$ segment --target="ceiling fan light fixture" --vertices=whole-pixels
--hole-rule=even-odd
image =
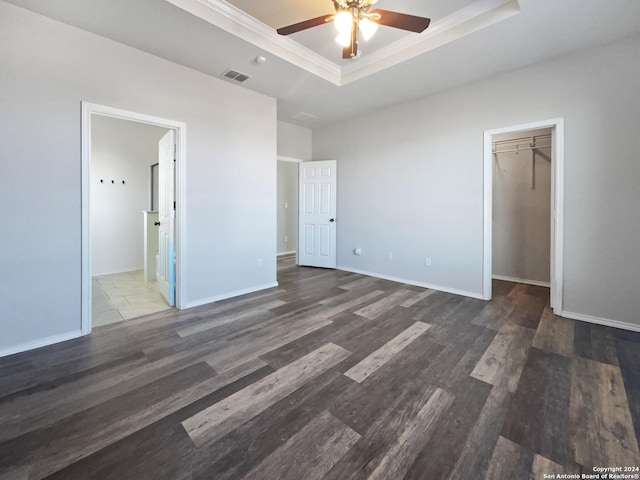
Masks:
[[[334,22],[336,29],[339,33],[339,35],[349,35],[353,27],[353,16],[349,11],[341,10],[335,15]]]
[[[365,41],[368,41],[376,32],[378,28],[378,24],[374,22],[367,18],[363,18],[359,23],[359,29],[362,34]]]
[[[335,40],[338,44],[344,47],[349,47],[351,44],[351,32],[350,31],[343,33],[339,33]]]

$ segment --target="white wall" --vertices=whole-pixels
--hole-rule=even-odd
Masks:
[[[144,265],[143,254],[144,250],[143,237],[144,232],[142,211],[150,209],[151,165],[158,163],[158,140],[169,130],[159,127],[95,114],[92,119],[91,142],[91,215],[92,275],[97,275],[142,269]]]
[[[300,160],[311,160],[312,156],[312,130],[308,128],[280,121],[277,121],[277,148],[278,156],[288,157]]]
[[[276,100],[250,91],[0,1],[0,109],[3,121],[0,130],[3,148],[0,176],[4,181],[0,197],[5,213],[5,227],[0,238],[1,261],[0,355],[80,334],[81,209],[81,177],[80,173],[81,101],[85,101],[184,122],[187,126],[186,189],[186,242],[181,245],[186,253],[184,285],[187,304],[197,304],[225,296],[270,285],[276,281]],[[34,295],[34,285],[45,285]],[[258,258],[263,260],[262,268],[256,267]]]
[[[513,143],[498,144],[493,159],[493,212],[492,250],[493,274],[527,282],[550,283],[550,264],[551,158],[551,138],[538,140],[536,144],[541,147],[536,150],[526,150],[529,146],[529,140]],[[539,130],[494,136],[493,141],[513,140],[531,136],[551,135],[552,129]],[[535,169],[533,166],[535,153]],[[520,150],[516,151],[516,144]]]
[[[277,224],[278,236],[277,243],[278,253],[289,253],[297,250],[298,222],[298,163],[283,161],[278,161],[277,174],[277,195],[278,199],[277,214]]]
[[[428,98],[388,108],[312,132],[314,159],[335,158],[338,162],[338,262],[341,267],[363,270],[480,295],[482,288],[483,192],[483,131],[559,117],[565,117],[566,149],[565,163],[564,308],[566,312],[640,325],[640,300],[638,240],[640,236],[640,164],[637,160],[640,151],[638,86],[640,82],[640,36],[540,64]],[[366,130],[352,128],[349,136],[340,134],[354,124],[367,124]],[[355,246],[364,249],[361,258],[350,253]],[[425,267],[424,257],[432,256],[432,268]],[[386,261],[387,251],[393,252],[393,261]]]

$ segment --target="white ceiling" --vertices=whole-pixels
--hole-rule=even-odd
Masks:
[[[433,23],[426,32],[463,11],[492,4],[519,5],[519,11],[493,18],[479,17],[475,20],[483,28],[473,29],[472,19],[439,38],[432,32],[430,38],[414,40],[416,35],[381,27],[376,36],[399,35],[395,42],[410,42],[389,59],[373,58],[386,48],[376,51],[375,45],[364,47],[373,60],[367,60],[366,56],[355,62],[342,62],[331,32],[322,32],[331,27],[327,25],[302,34],[294,34],[285,46],[272,42],[273,28],[331,12],[331,1],[272,0],[268,2],[252,0],[231,0],[236,6],[251,12],[267,30],[260,34],[243,24],[233,15],[215,20],[223,26],[211,24],[209,7],[200,17],[184,10],[191,0],[5,0],[42,14],[217,77],[230,67],[252,76],[242,86],[278,98],[278,116],[282,120],[311,127],[324,125],[388,105],[410,101],[542,61],[640,33],[640,0],[395,0],[379,0],[378,7],[432,18]],[[290,117],[302,111],[315,115],[314,119],[296,122]],[[268,60],[263,66],[254,61],[259,54]],[[198,0],[200,5],[219,0]],[[285,6],[290,4],[297,6],[289,11]],[[310,52],[308,56],[300,56],[300,52]],[[404,61],[394,64],[400,56]]]

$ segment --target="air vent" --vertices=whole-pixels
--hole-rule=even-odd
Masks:
[[[307,120],[311,119],[316,118],[314,115],[304,112],[300,112],[290,117],[291,119],[301,121]]]
[[[241,83],[251,78],[250,76],[241,72],[232,69],[228,69],[221,75],[224,77],[238,82]]]

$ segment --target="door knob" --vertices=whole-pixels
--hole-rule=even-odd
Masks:
[[[154,222],[155,227],[156,226],[160,226],[160,222],[159,221],[155,221],[157,222]]]
[[[332,218],[328,221],[332,223],[336,221],[334,220],[336,219]]]

